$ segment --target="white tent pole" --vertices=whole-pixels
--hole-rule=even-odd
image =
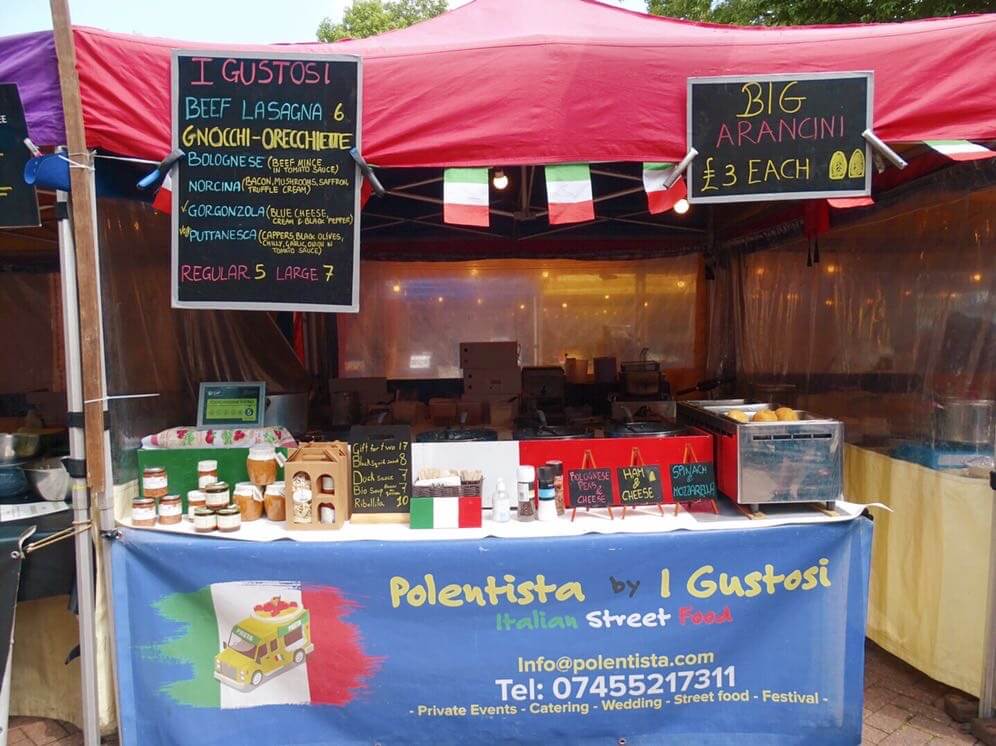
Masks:
[[[58,191],[57,202],[60,207],[58,225],[66,372],[67,405],[70,416],[69,438],[72,479],[73,526],[81,526],[90,523],[90,502],[85,473],[85,437],[82,419],[83,399],[75,250],[66,192]],[[77,585],[84,743],[88,746],[97,746],[100,741],[97,694],[94,579],[92,531],[85,531],[75,535],[76,585]]]

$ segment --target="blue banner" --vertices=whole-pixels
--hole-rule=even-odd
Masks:
[[[861,517],[847,523],[663,534],[597,535],[551,539],[395,542],[249,543],[130,530],[113,546],[114,598],[123,743],[129,745],[356,744],[587,743],[805,744],[860,743],[865,624],[872,523]]]

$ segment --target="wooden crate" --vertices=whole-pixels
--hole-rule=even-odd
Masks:
[[[286,518],[285,525],[288,530],[333,530],[341,528],[348,519],[351,501],[350,462],[348,444],[336,441],[309,443],[301,446],[291,454],[284,467],[285,481],[285,502]],[[294,522],[293,487],[294,476],[304,473],[310,481],[312,494],[311,523],[298,523]],[[333,505],[335,512],[335,521],[331,524],[320,523],[320,506]],[[331,491],[327,480],[331,480]]]

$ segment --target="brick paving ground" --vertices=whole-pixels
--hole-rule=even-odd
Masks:
[[[862,746],[874,744],[878,746],[929,744],[933,746],[944,744],[981,744],[968,731],[968,726],[963,726],[950,719],[944,711],[944,695],[955,690],[931,679],[869,641],[866,645],[865,694]]]
[[[941,746],[952,744],[981,744],[962,726],[950,719],[944,711],[943,699],[952,689],[927,677],[869,641],[866,646],[864,722],[862,734],[862,746],[911,746],[922,744]],[[10,722],[8,746],[78,746],[83,743],[80,731],[72,724],[40,718],[13,717]],[[104,744],[117,746],[118,741],[115,737],[102,739]]]

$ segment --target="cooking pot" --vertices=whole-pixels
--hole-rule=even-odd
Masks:
[[[996,404],[993,400],[943,397],[934,400],[933,419],[933,439],[935,443],[954,443],[978,446],[994,444],[994,412]]]
[[[652,437],[671,437],[688,434],[688,428],[671,420],[662,420],[660,421],[634,421],[613,423],[605,429],[605,438]]]

